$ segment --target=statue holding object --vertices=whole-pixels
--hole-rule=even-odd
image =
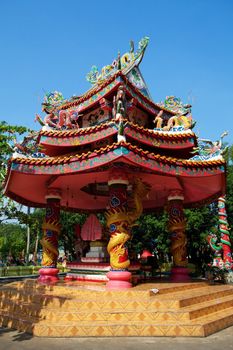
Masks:
[[[57,109],[56,108],[52,108],[48,113],[46,109],[44,109],[48,114],[45,117],[43,121],[39,114],[36,114],[36,116],[35,121],[39,121],[40,124],[44,126],[48,126],[59,130],[64,128],[69,129],[79,128],[78,122],[77,121],[79,117],[78,112],[73,110],[68,111],[64,110],[57,111]]]
[[[153,123],[155,124],[155,128],[158,129],[162,129],[163,120],[162,116],[163,114],[163,110],[161,110],[157,115],[154,120]]]
[[[228,131],[224,131],[221,135],[219,140],[218,140],[214,142],[210,140],[206,139],[199,139],[200,148],[201,152],[202,150],[206,152],[210,155],[216,154],[214,155],[224,154],[227,148],[228,147],[223,148],[223,138],[228,135]]]
[[[67,129],[79,128],[78,121],[79,116],[77,110],[69,109],[71,110],[66,110],[62,109],[62,104],[66,101],[61,93],[57,91],[53,91],[55,92],[46,93],[42,105],[42,111],[48,114],[42,119],[37,113],[34,121],[38,121],[42,126],[48,126],[59,130],[64,128]]]
[[[118,141],[122,140],[125,141],[124,134],[124,126],[123,121],[126,115],[126,102],[125,91],[123,87],[124,86],[119,86],[116,97],[115,95],[113,101],[113,111],[112,109],[113,119],[117,122],[119,122],[118,127]]]
[[[221,135],[219,140],[218,140],[214,142],[210,140],[206,139],[198,139],[198,147],[194,148],[194,154],[199,153],[192,157],[193,160],[208,159],[214,157],[221,156],[225,153],[228,148],[228,146],[227,146],[223,148],[223,138],[228,135],[228,131],[224,131]]]
[[[119,86],[116,97],[115,95],[113,101],[113,117],[118,123],[118,121],[121,122],[125,116],[126,112],[126,103],[125,92],[123,86]]]

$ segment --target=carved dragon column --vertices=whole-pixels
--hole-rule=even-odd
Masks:
[[[223,254],[223,259],[224,267],[228,270],[232,269],[233,265],[233,263],[231,251],[231,244],[229,234],[229,227],[228,223],[226,210],[225,205],[225,196],[223,197],[219,197],[218,200],[218,206],[219,224],[219,228],[221,235],[222,250]]]
[[[116,169],[110,173],[110,177],[108,182],[109,188],[109,202],[106,215],[108,228],[110,233],[110,239],[107,248],[110,258],[111,271],[107,275],[109,281],[107,284],[107,288],[112,289],[116,289],[131,288],[132,286],[130,282],[131,277],[131,273],[126,270],[130,265],[127,248],[124,246],[130,237],[129,228],[129,223],[127,215],[128,211],[127,198],[127,186],[129,183],[127,175],[122,171]]]
[[[48,190],[46,197],[47,202],[45,219],[42,227],[43,229],[43,236],[41,241],[42,249],[43,247],[42,264],[43,268],[39,270],[40,276],[38,280],[41,282],[55,282],[59,279],[57,275],[59,271],[57,268],[57,259],[59,254],[58,249],[58,238],[60,231],[60,222],[59,224],[60,216],[60,209],[61,191],[58,189],[52,188]]]
[[[118,289],[129,288],[132,286],[130,282],[131,277],[131,273],[127,271],[127,270],[130,265],[127,249],[125,245],[131,236],[131,228],[142,213],[143,209],[142,200],[148,194],[150,187],[137,178],[134,178],[132,185],[132,192],[134,205],[132,209],[128,207],[128,197],[127,188],[129,181],[126,173],[124,170],[114,167],[110,173],[109,181],[108,181],[110,197],[106,215],[107,223],[110,233],[110,239],[107,248],[110,255],[110,260],[111,270],[107,275],[109,281],[107,284],[107,288],[112,289]]]
[[[187,266],[188,262],[187,253],[187,237],[185,231],[186,226],[186,222],[183,209],[183,202],[184,198],[181,190],[174,190],[169,193],[168,200],[169,230],[171,234],[171,252],[173,259],[173,267],[171,271],[171,280],[175,282],[187,281],[190,280]]]

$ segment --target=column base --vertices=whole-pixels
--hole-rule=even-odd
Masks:
[[[190,282],[191,279],[189,275],[189,271],[187,267],[173,267],[171,270],[171,275],[170,280],[173,282]]]
[[[106,276],[109,280],[106,285],[106,288],[109,289],[113,290],[114,289],[127,289],[132,287],[132,285],[129,281],[131,280],[131,273],[127,271],[109,271]]]
[[[59,269],[55,268],[41,268],[39,271],[40,277],[38,278],[38,282],[47,284],[48,283],[54,283],[58,281],[59,279],[57,275],[58,275],[59,271]]]

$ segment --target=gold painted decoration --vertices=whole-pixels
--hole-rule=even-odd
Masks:
[[[149,192],[149,186],[141,181],[140,179],[135,179],[133,186],[133,195],[134,209],[129,209],[127,199],[127,184],[121,182],[123,177],[121,174],[118,184],[116,177],[110,187],[110,197],[109,206],[106,215],[107,223],[110,233],[110,239],[107,248],[108,252],[110,255],[110,264],[112,269],[115,270],[127,269],[130,265],[127,248],[125,246],[126,242],[130,239],[131,235],[130,230],[142,213],[143,209],[142,200]]]

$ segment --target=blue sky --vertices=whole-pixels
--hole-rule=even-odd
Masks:
[[[10,123],[24,125],[35,129],[39,127],[34,121],[35,113],[41,113],[41,103],[45,92],[57,90],[62,92],[65,98],[84,93],[90,86],[85,77],[92,65],[103,66],[112,62],[119,49],[122,54],[128,50],[130,39],[134,40],[136,47],[139,40],[146,35],[150,37],[150,42],[141,66],[141,70],[154,101],[159,102],[169,95],[175,95],[185,102],[193,104],[193,118],[198,122],[194,130],[201,137],[216,140],[224,130],[230,131],[226,141],[233,144],[233,0],[169,0],[165,1],[151,0],[106,1],[44,0],[35,1],[31,0],[0,0],[0,119]]]

